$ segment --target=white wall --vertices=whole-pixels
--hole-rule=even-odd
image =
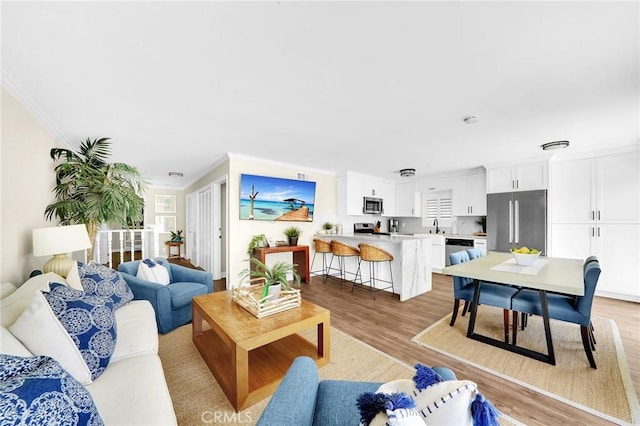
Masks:
[[[310,171],[291,165],[280,164],[245,158],[236,158],[232,156],[229,169],[229,179],[227,183],[228,192],[229,230],[227,283],[237,283],[238,275],[248,266],[246,248],[252,236],[261,233],[271,237],[275,240],[286,240],[282,230],[292,225],[299,227],[303,231],[297,244],[312,246],[313,234],[320,230],[324,221],[331,221],[337,215],[336,196],[336,177],[332,172]],[[297,179],[297,171],[304,171],[310,174],[309,180],[316,182],[316,193],[313,222],[280,222],[239,220],[240,175],[246,173],[292,179]],[[291,253],[270,255],[269,263],[278,260],[291,261]]]
[[[145,228],[156,223],[156,216],[174,216],[176,220],[176,230],[183,230],[183,236],[186,236],[185,227],[186,210],[185,203],[186,198],[184,190],[173,188],[150,187],[145,194],[145,205],[144,220]],[[155,195],[172,195],[176,197],[176,208],[175,213],[159,213],[155,211]],[[165,257],[169,256],[165,242],[171,239],[171,234],[168,232],[159,234],[160,256]],[[185,257],[184,251],[180,254]],[[182,250],[186,250],[183,245]],[[173,253],[175,254],[175,248]]]
[[[25,281],[32,270],[41,268],[48,259],[41,257],[36,258],[32,256],[32,228],[55,226],[56,222],[45,221],[44,213],[46,206],[54,200],[53,189],[55,184],[54,163],[49,154],[51,148],[62,146],[48,130],[8,92],[2,87],[1,98],[1,184],[0,273],[0,280],[20,284]]]

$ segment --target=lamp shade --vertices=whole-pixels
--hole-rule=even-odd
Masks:
[[[34,229],[32,234],[33,240],[33,256],[42,256],[65,253],[86,249],[92,246],[86,228],[84,224]]]
[[[43,272],[53,272],[65,278],[70,270],[74,265],[74,260],[68,257],[66,253],[85,249],[91,247],[91,243],[86,228],[85,224],[34,229],[32,234],[33,242],[33,252],[34,256],[42,256],[53,255],[53,258],[46,263],[43,268]]]

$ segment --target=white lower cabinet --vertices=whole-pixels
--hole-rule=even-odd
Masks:
[[[445,240],[444,236],[440,235],[430,234],[414,234],[414,236],[421,236],[426,238],[430,238],[432,243],[432,255],[431,262],[432,272],[441,273],[443,268],[445,267]]]
[[[481,239],[477,238],[479,239],[474,239],[474,248],[479,249],[485,256],[487,253],[487,246],[486,239]]]
[[[640,224],[635,224],[615,223],[617,224],[553,224],[551,243],[553,257],[575,258],[584,260],[589,256],[594,255],[598,257],[602,271],[596,287],[596,295],[640,302],[640,267],[638,263],[640,258]]]

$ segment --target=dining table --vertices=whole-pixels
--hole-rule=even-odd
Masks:
[[[518,265],[512,253],[496,252],[490,252],[486,255],[473,260],[445,267],[442,272],[447,275],[465,277],[473,279],[474,285],[474,291],[470,317],[466,337],[488,344],[544,362],[555,365],[555,356],[550,326],[547,299],[547,291],[572,296],[584,296],[583,263],[580,259],[573,259],[539,256],[533,265]],[[547,348],[547,354],[519,346],[511,340],[503,341],[479,334],[474,331],[478,313],[478,305],[482,281],[525,289],[537,290],[539,294]]]

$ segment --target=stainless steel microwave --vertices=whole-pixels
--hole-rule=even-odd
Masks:
[[[363,214],[381,214],[384,212],[383,207],[383,199],[379,198],[368,197],[364,196],[363,199]]]

